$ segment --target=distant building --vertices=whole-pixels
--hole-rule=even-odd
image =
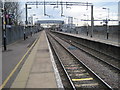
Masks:
[[[119,26],[120,24],[120,0],[118,3],[118,14]]]
[[[75,24],[63,24],[61,29],[62,29],[63,32],[71,32],[75,30]]]

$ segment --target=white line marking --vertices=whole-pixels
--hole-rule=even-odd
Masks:
[[[50,52],[50,56],[52,64],[54,71],[57,83],[58,88],[62,88],[62,90],[64,90],[64,87],[62,83],[61,78],[58,71],[55,61],[53,57],[53,55],[52,51],[50,47],[50,45],[48,41],[48,39],[46,35],[46,32],[45,34],[48,45],[49,50]]]

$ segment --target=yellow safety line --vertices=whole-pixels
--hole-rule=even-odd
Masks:
[[[24,59],[29,52],[35,44],[36,43],[38,39],[36,39],[34,43],[32,45],[24,55],[22,58],[12,71],[3,83],[0,87],[0,88],[4,88],[4,87],[8,81],[17,69],[18,67]]]
[[[72,79],[72,81],[80,81],[89,80],[93,80],[93,78],[82,78],[80,79]]]

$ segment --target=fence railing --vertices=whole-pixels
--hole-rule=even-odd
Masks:
[[[31,35],[31,31],[33,35],[35,33],[40,29],[38,27],[34,26],[35,27],[30,27],[24,28],[24,26],[12,26],[8,28],[6,28],[6,37],[7,43],[6,41],[7,45],[15,42],[21,39],[24,39],[24,35],[25,33],[26,37],[29,37]],[[2,37],[3,39],[3,31],[2,33]],[[4,40],[2,40],[2,41],[3,41]],[[3,42],[2,43],[3,45]]]
[[[96,38],[103,39],[107,39],[107,33],[106,26],[95,26],[93,32],[93,37]],[[65,33],[66,32],[76,34],[87,36],[87,31],[88,31],[88,37],[90,37],[91,33],[91,28],[89,25],[88,30],[87,29],[88,28],[84,26],[82,27],[78,27],[74,29],[66,29]],[[109,29],[109,33],[108,40],[113,41],[119,42],[118,41],[119,37],[118,39],[120,29],[119,31],[118,29],[120,28],[117,26],[110,26]]]

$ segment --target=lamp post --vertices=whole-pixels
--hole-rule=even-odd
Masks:
[[[6,10],[4,4],[5,6],[5,1],[3,0],[3,4],[2,8],[3,6],[2,11],[2,24],[3,36],[3,41],[4,51],[8,50],[7,49],[6,42]]]
[[[108,23],[109,19],[109,8],[101,8],[104,9],[108,10],[108,16],[107,16],[105,21],[106,25],[107,37],[108,40],[109,34],[109,27]]]
[[[93,5],[91,5],[91,39],[93,37],[93,33],[94,25],[94,18],[93,13],[94,15],[93,10]]]
[[[24,40],[26,40],[27,31],[28,19],[28,9],[32,9],[32,8],[27,6],[27,2],[25,5],[26,18],[24,31]]]
[[[34,16],[36,16],[36,14],[33,14],[32,17],[32,25],[34,25]]]
[[[33,17],[37,15],[35,14],[34,14],[30,16],[31,18],[31,22],[30,20],[31,24],[31,35],[32,37],[33,30],[32,30],[34,23],[33,19],[35,19]]]
[[[34,18],[36,19],[36,26],[35,24],[36,28],[36,34],[37,32],[37,22],[38,18]]]
[[[76,26],[78,26],[78,18],[73,18],[77,20],[77,22]]]
[[[85,14],[83,15],[87,17],[86,20],[87,18],[87,37],[88,35],[88,31],[89,27],[88,23],[88,15]]]
[[[77,20],[77,22],[76,26],[78,26],[78,18],[73,18]],[[75,28],[76,34],[78,34],[77,28]]]

